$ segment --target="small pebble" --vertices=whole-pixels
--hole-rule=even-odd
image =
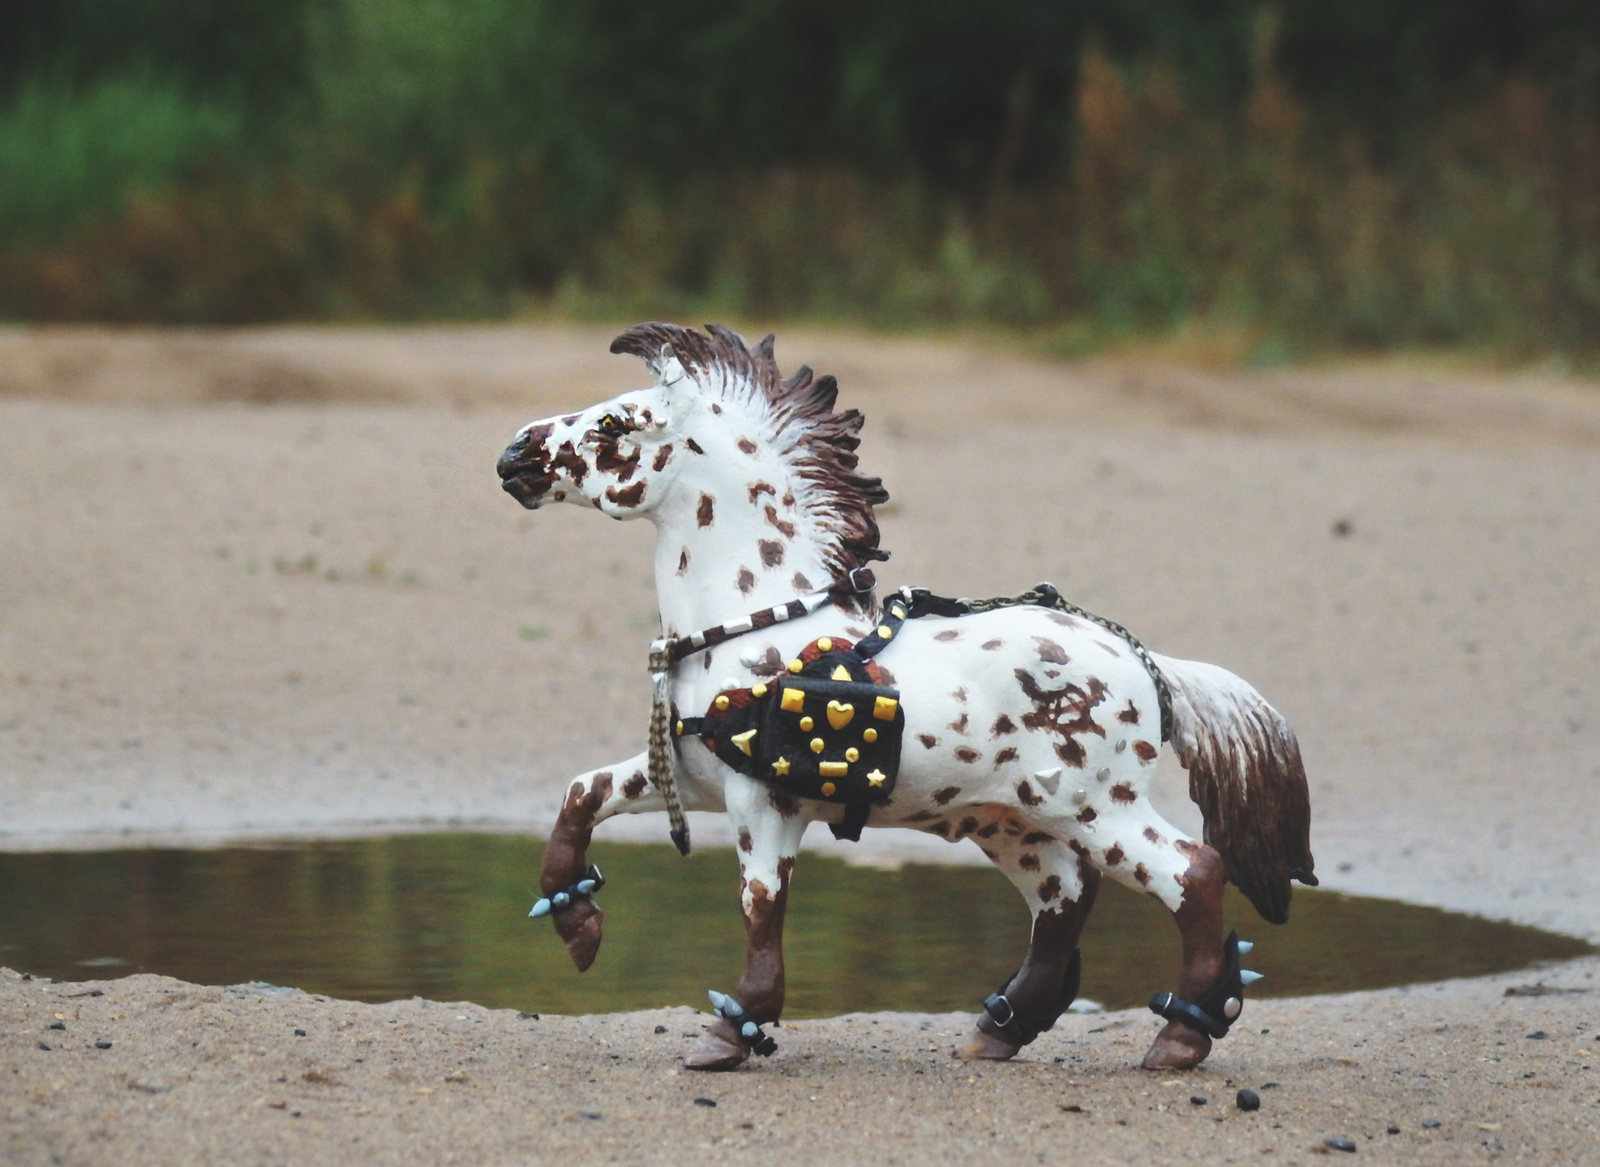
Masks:
[[[1274,1089],[1279,1087],[1279,1083],[1274,1081],[1270,1081],[1264,1084],[1259,1088],[1262,1090]]]
[[[113,1043],[109,1041],[97,1041],[94,1043],[95,1048],[103,1050],[110,1049],[112,1048]]]
[[[1440,1121],[1435,1119],[1431,1119],[1423,1121],[1422,1126],[1425,1129],[1438,1129],[1441,1125]]]
[[[48,1044],[42,1041],[37,1043],[39,1049],[48,1052],[53,1048]]]
[[[667,1033],[667,1027],[663,1025],[658,1025],[654,1027],[654,1033],[658,1035]]]
[[[580,1117],[590,1120],[598,1120],[602,1119],[602,1114],[598,1112],[580,1111],[578,1113]]]
[[[50,1024],[48,1028],[54,1030],[59,1030],[63,1031],[67,1028],[63,1021],[55,1021]]]
[[[295,1036],[302,1037],[308,1036],[304,1029],[297,1028],[293,1031]]]
[[[1537,1030],[1526,1035],[1528,1039],[1539,1040],[1544,1040],[1548,1037],[1544,1030]]]
[[[1401,1133],[1400,1127],[1392,1125],[1386,1128],[1388,1134],[1393,1135]]]
[[[1324,1145],[1333,1150],[1350,1153],[1354,1153],[1357,1149],[1356,1144],[1348,1138],[1335,1137],[1324,1139]]]
[[[533,1012],[527,1012],[523,1011],[518,1014],[519,1019],[528,1019],[537,1020],[541,1019],[539,1013]]]
[[[1236,1096],[1236,1106],[1238,1110],[1246,1112],[1257,1111],[1262,1103],[1259,1096],[1255,1091],[1248,1089],[1240,1089]]]
[[[1208,1100],[1205,1096],[1194,1095],[1189,1098],[1190,1104],[1198,1107],[1207,1105]]]
[[[717,1106],[717,1102],[711,1099],[702,1097],[698,1097],[693,1100],[694,1105],[704,1107],[713,1108]]]

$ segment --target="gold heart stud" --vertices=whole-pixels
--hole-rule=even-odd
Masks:
[[[841,703],[835,700],[830,700],[827,706],[827,717],[830,724],[836,730],[842,729],[849,724],[853,717],[854,708],[852,703]]]

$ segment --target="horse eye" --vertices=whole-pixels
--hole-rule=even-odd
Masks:
[[[617,437],[628,431],[626,423],[613,414],[608,413],[601,418],[597,424],[597,428],[605,435],[611,437]]]

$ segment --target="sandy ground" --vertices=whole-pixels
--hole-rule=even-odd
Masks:
[[[497,490],[492,460],[518,425],[636,384],[637,363],[604,354],[611,330],[552,326],[391,331],[285,329],[227,333],[0,331],[0,848],[31,848],[334,833],[453,824],[542,832],[567,774],[638,750],[648,701],[642,647],[654,628],[648,528],[566,510],[528,516]],[[841,375],[844,401],[869,413],[863,462],[888,480],[885,579],[962,595],[1008,593],[1043,579],[1133,628],[1158,651],[1223,663],[1258,684],[1298,728],[1312,777],[1315,849],[1326,885],[1502,916],[1600,940],[1600,794],[1600,390],[1584,384],[1401,364],[1236,374],[1125,360],[1054,366],[970,343],[784,332],[778,356]],[[1075,1018],[1013,1066],[970,1069],[946,1061],[957,1019],[887,1015],[785,1026],[780,1056],[738,1076],[673,1075],[689,1014],[539,1020],[424,1002],[375,1007],[137,979],[89,988],[0,978],[0,1148],[15,1162],[502,1162],[721,1158],[743,1143],[820,1161],[1302,1161],[1324,1137],[1348,1137],[1385,1162],[1586,1162],[1595,1158],[1592,996],[1502,997],[1505,986],[1539,979],[1587,989],[1597,962],[1537,974],[1390,993],[1252,1004],[1251,1025],[1178,1086],[1132,1071],[1152,1017]],[[887,835],[851,852],[868,861],[981,858],[974,848]],[[1234,1114],[1228,1083],[1280,1082],[1256,1115]],[[660,839],[665,826],[651,818],[608,823],[605,837]],[[1162,776],[1170,813],[1193,828],[1178,770]]]

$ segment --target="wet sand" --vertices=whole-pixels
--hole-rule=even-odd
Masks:
[[[518,425],[636,384],[638,363],[604,353],[611,329],[551,327],[401,330],[289,329],[211,333],[57,330],[0,332],[0,596],[0,848],[30,848],[319,835],[458,824],[544,832],[567,775],[638,750],[648,702],[642,647],[654,629],[648,529],[562,508],[529,516],[498,491],[492,460]],[[887,479],[884,580],[973,595],[1016,591],[1042,579],[1131,627],[1158,651],[1222,663],[1261,687],[1298,728],[1312,780],[1315,849],[1325,886],[1486,913],[1600,940],[1597,807],[1600,773],[1600,389],[1579,383],[1396,363],[1254,373],[1177,368],[1142,359],[1049,365],[973,343],[780,332],[779,359],[839,374],[843,403],[868,412],[863,464]],[[1416,991],[1252,1004],[1250,1020],[1275,1032],[1230,1038],[1201,1072],[1170,1088],[1133,1070],[1153,1017],[1077,1018],[1030,1049],[1029,1064],[969,1070],[915,1044],[956,1022],[903,1016],[798,1023],[779,1057],[734,1077],[669,1076],[689,1016],[656,1037],[650,1013],[526,1023],[471,1007],[355,1004],[233,994],[140,977],[73,1001],[66,1047],[41,1052],[42,1024],[79,987],[0,979],[7,1034],[0,1083],[9,1158],[22,1162],[227,1161],[322,1161],[365,1141],[370,1161],[497,1163],[572,1157],[654,1162],[716,1139],[708,1158],[761,1138],[827,1162],[1078,1157],[1156,1161],[1305,1156],[1316,1134],[1382,1139],[1391,1111],[1404,1133],[1383,1162],[1457,1162],[1477,1155],[1578,1163],[1600,1095],[1583,1069],[1585,995],[1503,999],[1505,984],[1592,978],[1593,961],[1551,972]],[[888,832],[853,850],[819,831],[809,845],[870,860],[982,861],[974,847]],[[390,1048],[375,1071],[325,1024],[291,1040],[298,1015],[335,1018]],[[1231,1113],[1225,1079],[1283,1082],[1255,1117]],[[606,823],[599,838],[662,839],[664,823],[646,817]],[[471,1047],[452,1026],[472,1025],[483,1045],[465,1083],[442,1080]],[[1173,818],[1197,826],[1168,758],[1161,787]],[[182,1014],[206,1039],[187,1049],[168,1019]],[[127,1084],[146,1072],[182,1080],[162,1093]],[[114,1027],[111,1051],[94,1050],[82,1026]],[[302,1118],[266,1105],[292,1086]],[[709,819],[694,825],[700,846],[726,840]]]

